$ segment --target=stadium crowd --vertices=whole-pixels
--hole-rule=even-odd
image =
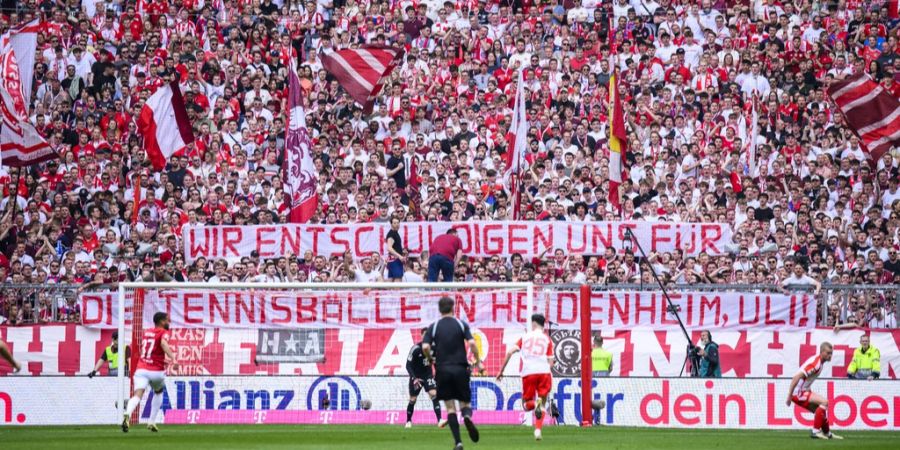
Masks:
[[[654,254],[650,259],[667,282],[759,284],[900,284],[900,149],[872,162],[824,92],[830,82],[863,71],[900,97],[900,32],[884,1],[728,0],[501,1],[263,0],[24,0],[3,16],[3,29],[40,17],[46,25],[38,40],[31,120],[59,154],[59,159],[20,171],[1,167],[0,279],[14,283],[83,285],[127,280],[292,281],[372,280],[384,277],[388,253],[357,261],[308,253],[266,260],[253,256],[237,261],[205,260],[186,265],[179,231],[186,224],[263,224],[287,221],[282,176],[287,66],[295,57],[310,100],[307,118],[319,172],[319,209],[313,221],[327,224],[390,221],[510,220],[513,200],[502,172],[518,69],[524,70],[529,129],[522,211],[525,220],[618,220],[620,215],[608,200],[607,98],[613,52],[628,125],[628,149],[621,219],[648,221],[725,222],[733,227],[735,241],[727,256]],[[585,256],[556,250],[539,258],[464,258],[456,267],[456,280],[614,283],[653,280],[630,253]],[[366,117],[321,66],[318,52],[366,43],[402,46],[407,50],[403,64],[391,75],[372,115]],[[143,101],[163,84],[178,77],[197,141],[171,159],[163,172],[150,171],[135,120]],[[827,324],[854,323],[893,327],[896,296],[861,293],[833,297]],[[6,295],[0,313],[7,322],[78,320],[77,305]],[[428,258],[403,258],[406,280],[422,280]],[[758,111],[756,159],[751,158],[753,103]],[[133,206],[136,175],[141,174],[139,208]]]

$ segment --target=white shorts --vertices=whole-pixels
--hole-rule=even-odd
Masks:
[[[161,392],[165,386],[165,371],[151,371],[143,369],[136,369],[133,380],[135,390],[139,389],[144,390],[149,386],[153,389],[154,392]]]

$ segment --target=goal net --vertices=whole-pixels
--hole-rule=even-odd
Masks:
[[[494,380],[508,350],[526,330],[535,307],[535,290],[529,283],[274,283],[261,284],[239,283],[125,283],[119,286],[114,322],[124,343],[132,346],[130,368],[134,368],[143,350],[142,331],[153,327],[153,314],[165,311],[170,319],[170,344],[180,367],[168,367],[159,423],[404,423],[410,395],[406,363],[412,347],[421,341],[421,330],[439,318],[438,302],[445,295],[455,300],[454,315],[469,323],[485,367],[485,374],[473,373],[471,386],[482,423],[521,423],[520,392],[516,360],[510,363],[506,373],[513,376],[498,383]],[[413,423],[434,423],[436,419],[430,397],[424,391],[418,395]],[[148,422],[153,393],[147,392],[131,420]],[[128,375],[121,370],[118,380],[121,392],[133,392]]]

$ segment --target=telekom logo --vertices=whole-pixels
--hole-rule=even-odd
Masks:
[[[192,410],[187,412],[187,417],[188,423],[193,424],[199,423],[198,422],[200,418],[200,411],[194,410]]]
[[[0,400],[3,404],[3,423],[13,423],[13,415],[12,400],[9,394],[5,392],[0,392]],[[26,416],[24,413],[20,413],[15,416],[16,422],[20,423],[24,423],[26,420]]]
[[[332,421],[333,415],[333,411],[328,410],[320,412],[320,422],[323,424],[327,424]]]
[[[389,411],[387,414],[386,420],[388,424],[394,424],[398,422],[400,416],[399,412],[395,411]]]
[[[253,414],[253,419],[254,423],[258,424],[262,424],[265,423],[267,414],[266,411],[254,411]]]

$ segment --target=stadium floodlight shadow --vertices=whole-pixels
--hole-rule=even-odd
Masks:
[[[654,279],[661,290],[667,304],[666,310],[676,318],[678,324],[682,331],[687,342],[687,352],[680,372],[679,377],[683,376],[685,368],[690,360],[690,377],[699,377],[699,372],[700,358],[698,352],[700,348],[694,345],[684,325],[679,313],[679,308],[671,300],[667,290],[650,262],[644,250],[632,232],[630,228],[625,228],[624,236],[627,240],[625,242],[627,248],[629,243],[633,244],[637,248],[641,255],[639,264],[644,264],[650,271]]]

